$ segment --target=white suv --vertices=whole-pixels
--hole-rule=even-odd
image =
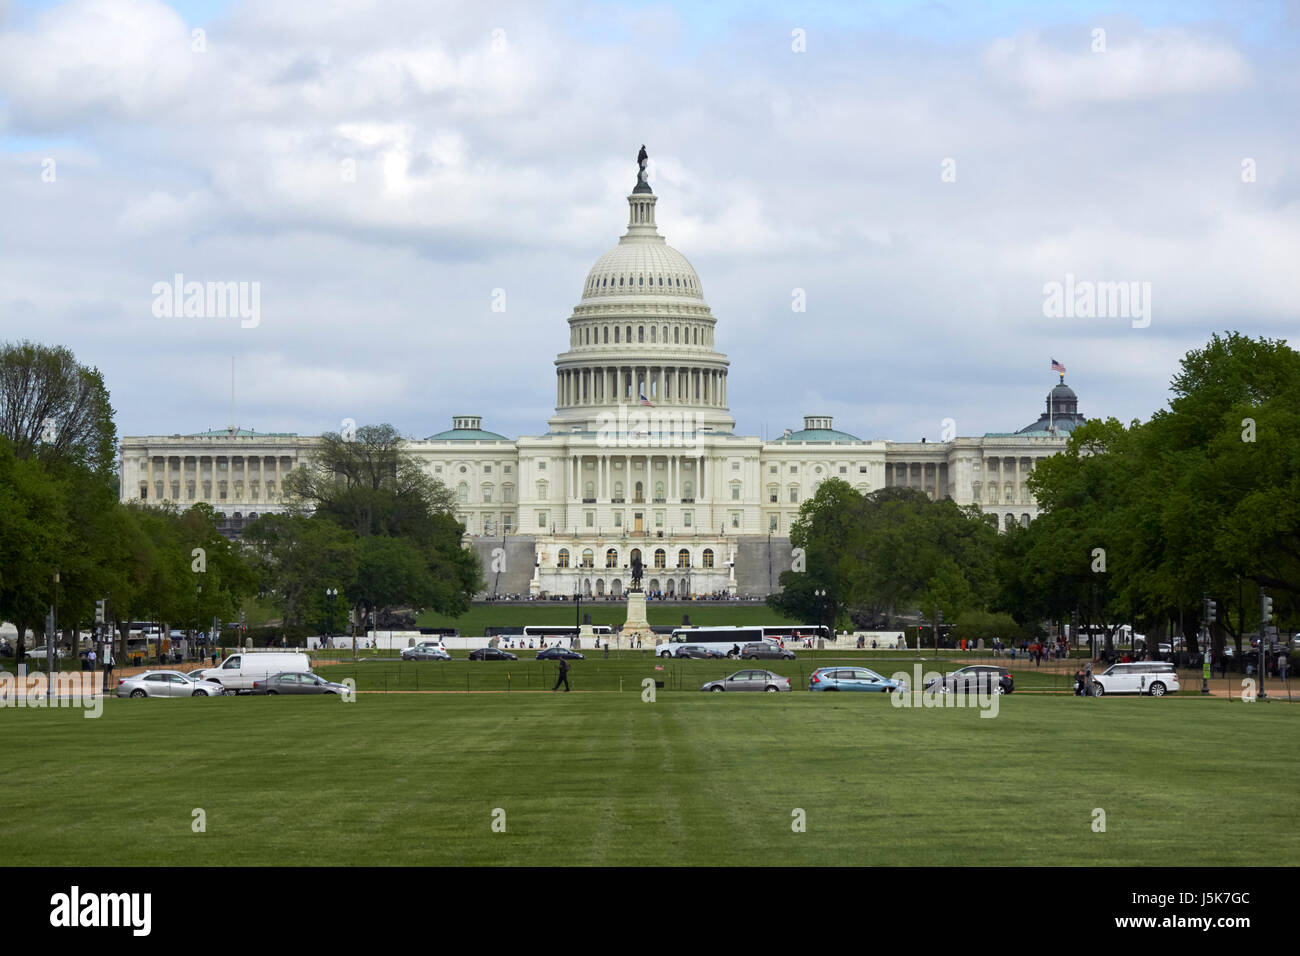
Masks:
[[[1159,697],[1172,692],[1176,693],[1180,689],[1178,676],[1172,663],[1153,662],[1116,663],[1104,672],[1094,676],[1094,690],[1097,696],[1108,694],[1144,694]]]

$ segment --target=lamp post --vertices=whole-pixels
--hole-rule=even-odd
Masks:
[[[332,634],[334,623],[334,603],[338,595],[338,588],[325,588],[325,594],[327,601],[328,612],[327,617],[327,642],[332,643]]]

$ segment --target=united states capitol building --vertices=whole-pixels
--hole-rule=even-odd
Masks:
[[[617,596],[630,585],[630,562],[638,551],[644,566],[644,586],[653,596],[763,595],[779,589],[779,576],[791,563],[790,529],[804,503],[826,478],[839,478],[863,493],[900,485],[980,507],[1003,527],[1031,522],[1039,510],[1026,482],[1037,460],[1063,449],[1068,432],[1081,421],[1075,393],[1062,381],[1052,389],[1039,419],[1015,432],[916,443],[864,440],[836,429],[829,415],[805,414],[802,427],[771,439],[738,435],[726,400],[730,362],[716,347],[714,318],[694,268],[657,230],[655,194],[642,174],[629,197],[627,232],[590,269],[568,323],[568,346],[555,360],[555,408],[543,434],[512,439],[485,429],[480,414],[452,415],[451,429],[408,443],[408,451],[454,493],[467,541],[483,558],[487,594]],[[282,477],[310,459],[316,437],[229,429],[195,434],[123,438],[120,446],[123,501],[209,503],[223,516],[225,533],[235,536],[258,515],[283,511]]]

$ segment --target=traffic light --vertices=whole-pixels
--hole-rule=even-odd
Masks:
[[[95,624],[105,624],[106,606],[106,600],[101,599],[96,602]]]
[[[1204,617],[1206,626],[1208,627],[1214,624],[1217,620],[1217,604],[1214,600],[1207,597],[1205,600],[1205,610]]]
[[[1273,599],[1266,594],[1261,594],[1261,623],[1266,624],[1271,623],[1273,616]]]

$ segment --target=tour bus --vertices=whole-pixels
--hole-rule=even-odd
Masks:
[[[811,638],[815,646],[818,639],[829,641],[833,640],[829,627],[823,625],[797,624],[795,625],[767,625],[760,628],[765,638],[781,641],[801,641]]]
[[[730,655],[735,647],[743,648],[747,643],[758,643],[764,641],[775,642],[777,638],[765,636],[761,626],[707,626],[699,627],[678,628],[673,631],[668,642],[655,647],[655,653],[662,658],[675,657],[678,649],[681,645],[699,646],[724,655]]]
[[[525,640],[536,639],[541,641],[554,640],[566,640],[578,637],[580,632],[579,628],[575,626],[555,625],[533,625],[524,627],[522,632]],[[598,638],[607,638],[612,636],[612,628],[608,626],[592,626],[592,632]]]

